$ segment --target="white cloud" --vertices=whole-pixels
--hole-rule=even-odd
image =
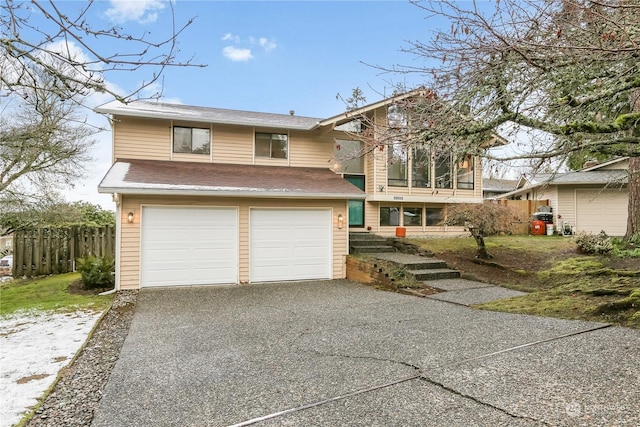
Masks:
[[[262,48],[267,52],[271,51],[277,47],[277,44],[273,41],[263,37],[259,39],[259,43]]]
[[[247,61],[253,58],[252,54],[251,49],[242,48],[238,48],[234,46],[228,46],[223,48],[223,55],[232,61],[236,62],[243,61]]]
[[[226,41],[232,41],[236,43],[240,43],[240,38],[236,35],[231,34],[233,33],[226,33],[221,39],[221,40]]]
[[[106,10],[105,15],[111,20],[118,23],[123,23],[129,21],[135,21],[141,24],[145,24],[155,22],[158,18],[158,11],[164,9],[165,5],[162,0],[109,0],[110,8]]]

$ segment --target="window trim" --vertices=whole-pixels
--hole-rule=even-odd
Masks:
[[[200,127],[192,126],[172,125],[171,134],[171,149],[172,154],[203,155],[211,155],[212,149],[211,128]],[[183,151],[176,151],[175,142],[176,142],[175,133],[175,129],[186,129],[190,130],[190,138],[191,148],[189,152]],[[203,152],[194,152],[193,141],[194,143],[193,134],[194,129],[206,131],[208,137],[208,141],[206,146],[207,150]]]
[[[254,158],[266,159],[281,160],[289,160],[289,133],[265,132],[254,131]],[[275,157],[273,143],[274,139],[273,136],[276,135],[285,136],[286,146],[284,150],[284,157]],[[258,155],[257,149],[258,135],[269,135],[269,155]]]

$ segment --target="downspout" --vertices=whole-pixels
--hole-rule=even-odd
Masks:
[[[122,222],[121,220],[122,216],[121,195],[117,193],[113,193],[112,198],[116,205],[116,230],[115,253],[115,284],[114,289],[97,294],[100,295],[109,295],[114,293],[120,290],[120,250],[121,232]]]

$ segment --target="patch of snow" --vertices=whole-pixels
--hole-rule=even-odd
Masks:
[[[83,344],[102,313],[83,310],[69,313],[37,312],[22,312],[0,319],[0,427],[9,427],[18,422],[29,408],[33,406],[55,380],[59,370],[68,365]]]

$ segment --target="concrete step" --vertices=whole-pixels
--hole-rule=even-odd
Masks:
[[[435,269],[412,270],[408,270],[408,273],[414,275],[417,280],[421,281],[436,280],[447,279],[460,278],[460,273],[459,271],[447,268],[437,268]]]
[[[445,261],[437,259],[424,259],[423,261],[415,262],[411,262],[400,264],[405,268],[410,271],[416,271],[438,269],[446,269],[447,265]]]
[[[378,235],[369,233],[349,233],[349,237],[350,241],[359,241],[378,240],[382,240],[386,241],[387,239]]]
[[[395,252],[395,248],[391,246],[383,245],[367,245],[363,246],[351,246],[350,253],[356,254],[373,253],[386,253]]]

